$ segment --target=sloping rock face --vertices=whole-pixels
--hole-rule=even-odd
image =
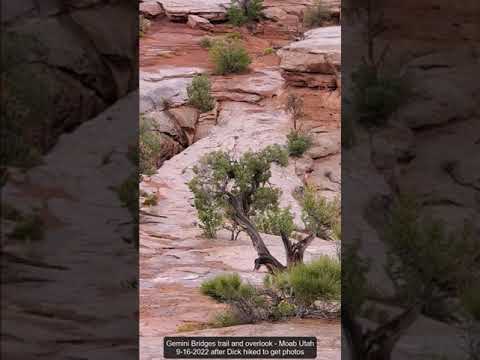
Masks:
[[[480,91],[478,83],[472,75],[479,66],[479,55],[480,34],[474,24],[480,10],[478,2],[470,1],[454,5],[448,1],[419,1],[408,0],[401,3],[388,0],[383,5],[388,28],[378,39],[376,51],[380,53],[385,45],[395,43],[386,54],[383,66],[388,75],[403,77],[410,91],[399,111],[391,117],[384,128],[373,133],[373,137],[361,129],[356,130],[357,142],[351,149],[343,152],[344,165],[348,172],[343,174],[343,192],[348,198],[348,206],[342,211],[349,224],[344,224],[343,239],[361,239],[363,256],[371,260],[374,270],[369,275],[369,282],[388,294],[390,290],[390,282],[383,273],[385,261],[385,245],[366,220],[370,217],[382,217],[388,206],[368,211],[371,202],[387,202],[398,194],[413,195],[420,204],[420,217],[438,219],[458,236],[465,223],[471,224],[474,240],[480,235],[478,199],[480,195],[478,158],[480,126],[480,114],[473,104]],[[461,358],[465,356],[465,348],[459,328],[437,321],[420,317],[399,340],[391,357],[416,359],[438,356]],[[367,50],[358,48],[361,38],[361,27],[346,26],[343,41],[351,56],[345,58],[344,68],[354,70]],[[344,87],[344,96],[349,97],[349,87]]]
[[[2,3],[2,42],[12,58],[3,73],[9,84],[14,83],[14,92],[31,96],[30,79],[34,76],[38,93],[34,97],[36,118],[28,125],[43,141],[39,144],[43,151],[51,148],[60,134],[76,126],[100,113],[118,99],[137,87],[138,81],[138,64],[136,36],[136,25],[139,19],[132,10],[133,3],[126,1],[120,1],[113,3],[104,0],[75,2],[44,1],[40,2],[22,0]],[[132,28],[132,33],[125,32],[124,28]],[[53,108],[57,109],[53,113],[49,110]]]
[[[221,310],[222,306],[200,295],[197,289],[203,280],[224,272],[237,272],[246,280],[255,284],[261,284],[265,272],[251,272],[256,254],[248,237],[243,235],[236,241],[231,241],[229,233],[221,231],[218,238],[214,241],[203,238],[196,222],[196,210],[192,205],[193,197],[186,184],[193,175],[192,168],[203,155],[215,150],[226,150],[237,156],[249,150],[258,151],[271,144],[283,144],[290,129],[290,120],[287,114],[270,103],[259,105],[237,102],[224,102],[219,113],[218,125],[205,137],[164,163],[155,175],[145,179],[141,184],[141,191],[155,194],[159,201],[159,205],[141,208],[141,246],[140,250],[141,264],[141,306],[140,319],[141,327],[141,358],[145,360],[156,358],[163,336],[174,333],[180,324],[202,324]],[[325,359],[341,359],[338,351],[340,335],[337,324],[330,327],[319,326],[319,322],[300,321],[286,324],[291,335],[301,335],[307,332],[318,336],[324,343],[326,349],[321,351]],[[273,166],[271,183],[282,190],[281,206],[290,206],[296,215],[296,222],[300,225],[300,208],[292,194],[303,183],[295,174],[295,165],[293,160],[287,168]],[[316,239],[306,253],[307,259],[323,254],[336,255],[336,248],[334,243]],[[265,235],[265,240],[274,255],[284,261],[283,245],[279,237]],[[245,331],[245,336],[263,333],[263,324],[237,328],[239,332]],[[263,334],[279,334],[286,329],[269,324],[269,330]],[[229,328],[216,331],[212,329],[211,334],[228,334]],[[158,292],[165,294],[159,299]],[[207,330],[201,334],[206,335],[211,331]],[[189,304],[195,304],[194,310]]]
[[[38,214],[44,223],[44,239],[32,238],[32,242],[15,240],[8,235],[15,224],[2,216],[2,310],[2,355],[10,359],[50,357],[54,354],[60,358],[79,358],[83,357],[127,359],[137,352],[137,333],[130,325],[138,310],[136,289],[128,285],[137,279],[136,265],[137,257],[132,235],[131,216],[120,200],[115,190],[130,176],[136,172],[127,155],[127,144],[136,144],[137,136],[131,130],[131,121],[138,116],[136,108],[138,93],[134,92],[120,101],[97,117],[81,125],[72,133],[61,136],[56,146],[44,159],[44,164],[23,173],[12,173],[8,183],[2,189],[2,207],[9,203],[24,214]],[[132,304],[131,308],[120,309],[112,304]],[[72,339],[84,339],[78,344],[72,345]],[[90,271],[84,271],[87,263]],[[94,228],[96,236],[91,235]]]
[[[186,20],[190,14],[197,15],[209,20],[217,21],[226,19],[226,15],[227,9],[230,5],[230,0],[199,0],[201,1],[193,0],[157,0],[162,6],[167,16],[174,21]]]

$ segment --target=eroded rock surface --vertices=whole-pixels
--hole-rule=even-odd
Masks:
[[[225,20],[227,9],[231,3],[230,0],[157,0],[162,6],[165,11],[167,16],[172,20],[184,20],[188,18],[188,15],[192,14],[197,15],[210,20]]]

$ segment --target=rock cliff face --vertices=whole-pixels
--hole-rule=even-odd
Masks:
[[[41,103],[37,95],[37,116],[35,124],[28,124],[43,141],[42,147],[47,150],[53,145],[60,134],[75,127],[98,114],[127,93],[137,88],[138,78],[137,42],[135,29],[138,25],[138,19],[135,15],[134,8],[136,4],[130,1],[40,1],[21,0],[2,4],[2,39],[12,59],[4,74],[18,93],[31,93],[29,86],[29,78],[34,77],[43,99]],[[132,29],[131,33],[121,30],[126,27]]]
[[[401,107],[388,120],[387,125],[380,129],[365,131],[360,125],[355,129],[356,144],[342,153],[343,161],[342,191],[349,204],[343,210],[345,232],[341,233],[344,239],[362,239],[362,254],[372,259],[371,283],[379,285],[386,294],[392,290],[390,284],[382,269],[385,263],[385,246],[369,218],[385,213],[388,200],[399,194],[414,195],[420,203],[422,217],[440,219],[451,230],[458,229],[466,222],[473,225],[473,237],[480,235],[478,203],[479,194],[478,181],[480,174],[477,161],[472,154],[478,153],[480,126],[480,114],[473,104],[480,91],[477,81],[472,78],[473,70],[480,68],[480,32],[474,31],[473,18],[480,14],[479,2],[464,2],[461,6],[447,1],[402,2],[384,1],[384,12],[386,29],[375,41],[375,52],[378,57],[389,43],[381,68],[387,75],[403,77],[410,91]],[[393,352],[393,358],[420,358],[426,355],[443,354],[452,358],[464,356],[458,331],[448,325],[421,316],[398,342]],[[351,101],[351,71],[357,69],[362,57],[366,55],[365,39],[361,35],[365,18],[359,20],[345,14],[342,40],[345,57],[342,62],[344,72],[343,97]],[[345,5],[355,6],[355,2],[345,1]],[[382,204],[373,211],[372,204]]]

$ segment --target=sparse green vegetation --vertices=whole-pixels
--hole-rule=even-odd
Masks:
[[[212,322],[212,326],[228,326],[265,320],[278,320],[294,316],[305,316],[309,310],[314,308],[317,300],[328,302],[333,301],[339,301],[341,286],[341,270],[340,261],[327,256],[323,256],[314,261],[306,264],[298,264],[282,272],[278,272],[265,277],[263,287],[257,287],[244,283],[238,274],[223,274],[204,282],[201,287],[201,293],[230,306],[226,312],[222,313]]]
[[[323,25],[327,24],[332,18],[332,14],[328,7],[323,3],[323,0],[316,0],[313,5],[308,8],[305,12],[304,17],[304,25],[309,28],[325,26]]]
[[[205,75],[196,75],[193,79],[191,84],[187,87],[187,91],[189,102],[191,105],[197,108],[202,112],[207,112],[213,109],[215,105],[215,100],[211,94],[211,84],[209,78]]]
[[[232,0],[231,4],[227,11],[227,16],[228,20],[232,25],[236,26],[240,26],[244,25],[249,22],[254,22],[258,21],[262,18],[263,14],[262,10],[263,8],[263,0]]]
[[[267,276],[265,279],[265,286],[278,292],[282,298],[304,308],[312,306],[316,300],[321,300],[328,301],[340,299],[341,291],[341,266],[339,260],[326,256],[321,257],[309,263],[298,264],[290,268],[283,272]]]
[[[329,239],[338,236],[340,233],[340,219],[341,211],[339,201],[329,201],[318,194],[313,187],[306,186],[302,201],[302,219],[307,229],[319,237]]]
[[[205,49],[209,49],[212,47],[213,43],[215,40],[213,37],[209,36],[204,36],[200,41],[200,46]]]
[[[157,162],[160,155],[162,151],[160,140],[158,136],[153,130],[152,126],[149,121],[149,120],[142,116],[140,117],[139,134],[139,169],[141,174],[151,175],[157,170],[158,166]]]
[[[408,96],[408,92],[405,84],[400,78],[389,78],[381,76],[375,66],[366,64],[362,64],[352,75],[352,79],[354,86],[354,92],[353,103],[359,123],[367,127],[378,126],[382,126],[386,124],[390,117],[405,101]]]
[[[114,189],[118,196],[123,206],[127,208],[134,217],[138,216],[139,200],[139,192],[138,188],[139,180],[137,173],[133,173],[118,186]]]
[[[242,321],[235,312],[229,309],[219,313],[215,315],[215,316],[210,322],[210,326],[214,328],[220,328],[233,326],[242,324]]]
[[[251,63],[251,59],[248,53],[239,40],[225,38],[225,39],[218,40],[213,43],[209,51],[210,58],[215,65],[215,72],[218,74],[223,75],[231,73],[239,73],[245,71]]]
[[[259,231],[264,233],[276,235],[280,236],[282,232],[283,233],[290,237],[295,229],[295,225],[293,220],[293,216],[289,208],[283,209],[276,208],[272,210],[267,210],[259,214],[255,218],[255,223]]]
[[[312,142],[311,138],[307,135],[299,131],[293,130],[287,135],[288,143],[288,150],[290,155],[294,157],[300,157],[312,146]]]
[[[265,48],[263,52],[264,55],[267,56],[275,53],[275,50],[271,47],[267,47],[269,48]]]

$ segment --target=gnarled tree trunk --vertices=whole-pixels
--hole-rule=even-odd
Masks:
[[[270,273],[286,270],[285,269],[299,263],[303,263],[304,254],[306,249],[311,243],[315,237],[314,233],[305,238],[305,239],[293,244],[290,240],[287,235],[282,233],[281,237],[286,251],[287,266],[284,265],[273,256],[268,249],[252,221],[247,217],[244,207],[245,200],[231,194],[227,194],[228,200],[234,211],[231,219],[244,229],[251,239],[253,246],[257,252],[258,257],[255,261],[254,270],[258,270],[262,265],[266,267]]]

